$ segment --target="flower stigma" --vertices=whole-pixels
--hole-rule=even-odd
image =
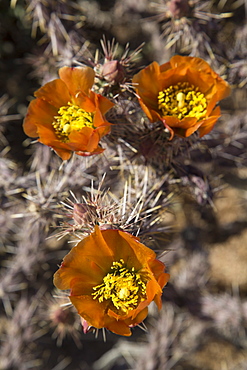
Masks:
[[[63,142],[69,142],[69,136],[72,131],[80,131],[84,127],[95,128],[93,124],[94,113],[88,112],[78,106],[68,102],[68,106],[62,106],[58,111],[59,116],[54,116],[55,120],[52,124],[59,139]]]
[[[98,299],[100,303],[104,300],[111,300],[112,304],[119,310],[126,314],[131,310],[135,309],[142,300],[143,302],[146,298],[146,282],[144,282],[140,274],[134,270],[134,267],[130,270],[124,267],[124,260],[122,259],[118,262],[113,262],[111,268],[112,272],[109,272],[103,279],[103,283],[97,286],[93,287],[94,293],[92,293],[94,299]]]
[[[178,82],[177,85],[173,85],[164,90],[159,92],[158,97],[158,109],[161,110],[163,116],[172,116],[176,117],[180,120],[186,117],[195,117],[199,120],[205,117],[207,112],[207,102],[204,94],[200,92],[198,87],[195,88],[194,85],[191,85],[187,82]]]

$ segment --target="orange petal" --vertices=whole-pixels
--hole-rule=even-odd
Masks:
[[[184,137],[188,137],[192,135],[195,131],[196,132],[201,125],[202,123],[202,121],[198,121],[195,125],[186,129],[184,129]]]
[[[138,323],[136,319],[140,312],[144,310],[151,302],[151,301],[147,299],[139,303],[138,307],[132,310],[131,310],[126,314],[121,314],[121,315],[117,313],[110,308],[108,308],[107,314],[112,318],[116,319],[117,321],[122,320],[123,320],[126,322],[129,320],[133,322],[131,323],[135,322],[135,326]]]
[[[102,230],[102,236],[113,252],[116,259],[118,262],[122,258],[126,264],[128,269],[134,267],[136,271],[143,267],[144,263],[145,265],[149,259],[154,259],[156,256],[154,252],[136,240],[131,234],[117,230]]]
[[[165,265],[160,261],[156,259],[155,260],[150,263],[149,263],[151,271],[152,271],[154,276],[161,288],[163,288],[169,280],[170,276],[169,274],[164,272],[165,270]]]
[[[173,127],[177,127],[175,126],[179,125],[180,121],[177,117],[173,116],[163,116],[162,118],[162,122],[163,122],[165,126]]]
[[[68,148],[69,148],[73,151],[79,152],[94,153],[100,153],[104,150],[102,148],[98,146],[98,145],[100,138],[100,133],[98,129],[94,129],[87,127],[83,127],[80,132],[74,131],[73,130],[69,136],[70,142],[67,143]],[[105,132],[105,129],[102,128],[102,131]],[[78,154],[81,155],[86,155],[84,154]]]
[[[122,320],[128,317],[127,313],[126,315],[121,314],[123,315],[121,315],[119,314],[114,311],[110,308],[109,307],[107,313],[109,317],[116,319],[118,322],[118,320]]]
[[[186,137],[188,137],[196,131],[200,125],[200,124],[199,122],[198,127],[196,126],[192,126],[194,127],[186,129],[180,128],[173,128],[174,132],[177,136],[185,138]]]
[[[123,321],[127,324],[127,325],[132,327],[137,325],[144,321],[145,317],[146,318],[148,314],[148,308],[146,307],[138,313],[135,317],[134,319],[129,318]]]
[[[53,277],[53,282],[55,286],[59,289],[64,290],[70,289],[70,283],[72,279],[73,278],[69,276],[67,277],[65,276],[64,278],[64,271],[67,271],[64,269],[62,270],[61,266],[60,269],[56,271],[56,272]]]
[[[188,81],[187,72],[188,68],[174,68],[176,69],[171,69],[160,75],[159,79],[160,83],[160,87],[159,91],[161,91],[171,86],[175,85],[179,82],[186,82]],[[158,93],[156,98],[157,100],[158,95]]]
[[[64,160],[65,160],[69,159],[71,155],[71,151],[67,144],[62,142],[58,139],[52,126],[50,127],[46,127],[40,124],[37,128],[38,133],[40,142],[54,149],[59,156]]]
[[[106,121],[99,108],[97,108],[95,112],[94,119],[94,126],[96,127],[105,126],[109,126],[112,124],[107,121]]]
[[[212,113],[212,111],[215,107],[218,101],[216,89],[214,89],[214,95],[212,90],[212,95],[210,100],[208,101],[207,106],[207,116],[210,116]]]
[[[162,289],[165,285],[166,285],[170,278],[170,274],[166,273],[162,273],[157,279],[158,283]]]
[[[217,90],[217,97],[218,101],[223,99],[229,95],[231,90],[229,84],[220,77],[217,73],[213,71],[208,63],[203,60],[199,58],[192,58],[192,67],[195,68],[201,72],[207,73],[211,75],[214,79],[216,84]]]
[[[217,95],[217,101],[219,101],[229,96],[231,92],[231,89],[228,83],[222,79],[218,76],[216,81]]]
[[[90,93],[90,98],[95,102],[95,106],[98,107],[102,115],[106,115],[104,114],[111,109],[115,104],[105,97],[101,95],[97,94],[92,91]]]
[[[147,116],[151,122],[155,122],[160,120],[160,117],[157,111],[150,109],[146,106],[142,100],[139,100],[140,105],[144,112]],[[158,108],[156,107],[155,109],[157,110]]]
[[[102,154],[100,153],[104,152],[105,149],[102,148],[98,146],[94,151],[90,152],[86,152],[86,151],[84,152],[80,151],[76,151],[76,154],[82,156],[86,156],[84,157],[95,155]]]
[[[63,106],[67,106],[69,101],[71,101],[71,97],[68,90],[66,85],[62,80],[58,79],[56,79],[46,84],[35,92],[34,95],[38,98],[40,98],[46,101],[58,109]]]
[[[160,66],[160,73],[166,72],[168,70],[172,68],[171,64],[172,63],[168,62],[163,64]]]
[[[109,265],[109,261],[113,261],[113,257],[114,255],[112,250],[109,245],[105,242],[105,240],[102,235],[102,233],[98,226],[95,227],[95,232],[91,234],[80,242],[78,244],[75,248],[77,248],[81,255],[82,256],[86,256],[97,263],[104,271],[108,271]],[[110,262],[110,267],[112,263],[113,262]]]
[[[52,125],[48,126],[46,126],[42,124],[40,124],[37,129],[39,136],[39,141],[44,144],[50,146],[57,146],[61,148],[66,150],[67,148],[66,144],[63,143],[59,141],[55,133],[55,131]]]
[[[100,267],[95,268],[95,266],[92,267],[92,262],[89,258],[80,259],[81,266],[80,268],[76,265],[75,261],[68,263],[66,259],[67,255],[58,271],[54,275],[54,285],[58,288],[62,290],[71,289],[73,288],[73,294],[80,295],[84,294],[84,288],[82,291],[78,291],[80,288],[80,282],[94,286],[98,285],[102,280],[105,274]],[[92,270],[87,269],[86,274],[83,269],[83,265],[89,266]],[[79,288],[77,290],[76,285],[78,284]]]
[[[199,129],[198,129],[200,136],[201,137],[202,137],[210,132],[214,127],[221,114],[220,107],[216,107],[212,113],[212,116],[211,116],[204,120]]]
[[[148,281],[146,288],[146,293],[148,302],[150,303],[154,298],[156,294],[162,294],[162,290],[161,288],[155,279],[153,278],[152,280]]]
[[[90,98],[90,96],[86,95],[84,92],[80,91],[75,95],[77,96],[73,99],[76,105],[77,105],[81,108],[88,112],[92,112],[91,113],[95,112],[96,108],[96,106],[94,100]],[[91,96],[91,91],[90,90],[90,94]]]
[[[72,152],[70,151],[59,148],[56,148],[52,147],[53,149],[62,160],[66,160],[70,159]]]
[[[198,70],[201,74],[202,76],[206,74],[211,76],[214,80],[215,85],[216,83],[217,93],[217,101],[221,100],[227,97],[230,93],[231,89],[228,83],[221,78],[217,73],[213,71],[208,63],[202,59],[194,57],[182,57],[176,56],[174,60],[184,58],[187,63],[189,64],[189,68]]]
[[[128,241],[127,242],[123,236],[119,233],[122,233],[118,230],[111,229],[109,230],[103,230],[101,231],[103,239],[112,251],[115,259],[115,261],[120,261],[118,260],[123,259],[125,263],[130,260],[135,260],[135,264],[139,262],[137,261],[136,260],[135,255]],[[139,269],[141,265],[138,264]]]
[[[40,142],[50,147],[64,160],[68,160],[71,156],[71,151],[67,146],[66,144],[58,140],[56,135],[52,126],[50,127],[46,127],[41,124],[37,127],[37,131],[39,138],[39,142]]]
[[[98,146],[99,140],[100,140],[99,133],[98,134],[97,130],[94,130],[91,135],[88,141],[87,147],[87,151],[89,152],[93,152]]]
[[[186,117],[181,120],[180,121],[177,117],[169,116],[162,117],[171,128],[174,128],[172,129],[179,128],[185,129],[196,126],[197,120],[195,117]]]
[[[179,128],[188,129],[192,129],[196,127],[198,127],[200,126],[199,122],[196,117],[184,117],[176,126]],[[194,130],[195,131],[197,128]],[[198,125],[199,123],[199,126]]]
[[[175,68],[187,66],[190,64],[192,58],[190,57],[186,57],[178,55],[173,56],[170,60],[170,62],[171,68]]]
[[[116,334],[124,336],[129,336],[132,334],[130,329],[128,325],[123,321],[118,320],[120,321],[113,320],[115,321],[112,321],[108,324],[106,326],[107,329]]]
[[[96,123],[94,123],[96,128],[95,130],[99,136],[101,138],[106,135],[111,131],[111,128],[112,124],[105,120],[100,122],[98,120],[98,127]],[[97,113],[98,112],[96,112],[95,117]],[[96,122],[96,119],[95,120]]]
[[[149,248],[148,248],[137,240],[130,234],[126,232],[120,231],[119,230],[119,235],[127,241],[135,255],[135,256],[142,265],[144,265],[149,261],[156,258],[156,253]],[[131,266],[131,261],[129,258],[129,266]]]
[[[79,131],[72,131],[69,136],[69,140],[70,140],[67,144],[70,149],[74,151],[87,151],[88,145],[90,138],[94,131],[94,129],[89,127],[84,127]]]
[[[211,74],[212,70],[209,64],[204,60],[200,58],[196,57],[185,57],[188,61],[188,62],[192,68],[199,70],[201,72]]]
[[[128,326],[125,322],[121,320],[117,321],[117,320],[111,317],[106,314],[108,302],[105,301],[101,303],[91,297],[87,296],[71,296],[70,299],[72,303],[76,308],[78,312],[90,325],[95,327],[99,329],[104,327],[116,334],[127,336],[131,335],[131,332]]]
[[[48,127],[52,127],[52,122],[54,121],[54,117],[57,113],[57,109],[43,100],[41,99],[36,99],[32,101],[31,102],[28,108],[27,114],[24,120],[23,127],[25,134],[31,137],[37,137],[38,135],[37,127],[41,124],[46,126]]]
[[[70,284],[71,294],[69,295],[74,296],[87,295],[91,296],[94,291],[93,288],[96,286],[101,284],[106,273],[102,273],[102,271],[98,266],[99,272],[98,276],[93,277],[91,276],[80,274],[80,278],[74,278],[71,282]]]
[[[162,308],[162,298],[161,300],[162,295],[163,294],[160,293],[156,294],[156,295],[153,300],[159,310]]]
[[[214,93],[214,89],[215,81],[211,75],[209,74],[203,74],[200,72],[192,69],[188,69],[187,74],[188,82],[192,85],[198,87],[200,92],[201,92],[205,95],[207,99],[210,99]]]
[[[164,272],[166,266],[160,261],[156,259],[154,260],[149,262],[149,266],[153,274],[157,281],[161,275],[167,275]],[[163,288],[164,285],[160,287]]]
[[[96,227],[96,231],[84,239],[66,255],[59,270],[55,273],[55,285],[60,289],[70,289],[73,280],[75,285],[75,279],[81,280],[85,277],[86,281],[90,281],[96,285],[101,284],[102,280],[106,273],[108,273],[114,260],[112,251],[105,242],[98,227]],[[87,280],[85,276],[89,276]]]
[[[97,299],[93,299],[93,297],[89,296],[71,296],[69,297],[72,303],[76,308],[78,312],[90,325],[95,327],[99,329],[105,327],[105,320],[106,316],[105,312],[107,304],[107,302],[105,301],[100,303]]]
[[[172,68],[183,67],[185,66],[193,68],[200,70],[200,69],[204,71],[209,70],[210,70],[210,65],[209,67],[208,63],[201,59],[196,57],[192,57],[176,55],[170,59],[170,63],[172,67]]]
[[[158,94],[160,90],[159,82],[160,68],[157,62],[153,62],[147,67],[142,70],[134,76],[132,80],[133,84],[137,84],[136,89],[137,93],[143,101],[145,105],[149,108],[156,110],[158,105],[157,98]]]
[[[89,96],[82,92],[77,93],[75,98],[74,99],[76,104],[81,108],[88,112],[92,112],[99,111],[101,115],[102,118],[106,112],[115,105],[111,101],[104,97],[91,91],[90,90]],[[100,120],[104,120],[103,118]]]
[[[89,67],[62,67],[59,71],[59,75],[62,81],[66,84],[69,91],[71,95],[76,96],[77,92],[80,91],[84,92],[87,96],[89,94],[89,90],[92,88],[94,81],[95,73],[93,69]]]

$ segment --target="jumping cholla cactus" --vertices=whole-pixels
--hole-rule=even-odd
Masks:
[[[29,91],[29,104],[24,115],[21,135],[26,135],[21,159],[11,150],[18,135],[6,121],[19,119],[11,112],[6,94],[0,100],[0,120],[3,124],[0,130],[1,206],[4,214],[0,216],[1,236],[1,273],[0,293],[4,318],[1,333],[0,367],[8,369],[29,368],[40,369],[104,369],[127,368],[152,370],[159,369],[215,369],[202,362],[209,352],[211,338],[234,348],[235,358],[229,370],[245,363],[239,347],[246,348],[246,303],[240,294],[221,292],[222,286],[213,280],[210,262],[212,244],[220,242],[229,235],[216,212],[217,202],[216,192],[221,186],[225,168],[246,166],[246,120],[242,111],[233,117],[227,106],[231,89],[228,80],[240,89],[244,89],[246,76],[244,66],[245,46],[238,50],[239,35],[233,35],[236,45],[229,50],[220,41],[223,37],[221,29],[239,6],[238,2],[231,5],[209,1],[147,1],[127,2],[69,1],[19,0],[10,2],[10,11],[25,34],[30,29],[30,48],[23,57],[31,77],[38,79]],[[229,359],[220,361],[222,366],[228,367]],[[23,105],[18,104],[18,112],[23,112]],[[233,318],[236,306],[237,318]]]
[[[111,123],[105,117],[109,110],[113,110],[121,97],[121,106],[125,105],[125,100],[136,100],[135,93],[143,111],[146,115],[146,125],[148,129],[148,118],[153,131],[152,123],[156,123],[156,127],[163,136],[163,142],[150,144],[159,146],[171,142],[175,135],[184,139],[198,133],[201,138],[212,130],[220,115],[220,107],[215,107],[218,101],[229,95],[230,89],[227,83],[214,72],[206,62],[199,58],[175,56],[168,62],[160,66],[155,62],[134,75],[132,82],[133,91],[124,89],[130,77],[129,65],[124,56],[119,61],[114,59],[115,51],[112,45],[107,51],[103,44],[105,59],[102,66],[96,62],[97,78],[95,84],[104,96],[94,92],[95,71],[90,67],[85,66],[75,67],[62,67],[59,71],[59,78],[49,82],[35,92],[35,99],[30,103],[23,126],[25,133],[32,137],[39,137],[40,142],[50,147],[64,160],[69,160],[73,152],[79,156],[98,155],[104,151],[99,142],[102,137],[109,134],[111,126],[122,125],[112,114]],[[97,329],[107,329],[115,333],[127,336],[131,335],[130,328],[140,324],[147,315],[147,306],[153,301],[161,309],[161,293],[170,276],[164,272],[165,268],[164,264],[158,261],[154,252],[141,243],[139,239],[125,231],[114,215],[115,209],[99,207],[98,201],[74,204],[72,217],[75,222],[65,233],[82,230],[88,233],[65,257],[60,268],[54,276],[54,283],[57,288],[70,291],[69,297],[82,319],[85,333],[91,326]],[[105,88],[114,86],[118,98],[114,98],[111,90]],[[173,155],[167,164],[167,168],[171,168]],[[138,109],[138,101],[136,101],[134,110]],[[119,145],[113,141],[111,147]],[[138,122],[131,124],[138,128]],[[140,139],[135,135],[136,143]],[[145,141],[142,146],[145,153]],[[148,153],[145,158],[148,164]]]

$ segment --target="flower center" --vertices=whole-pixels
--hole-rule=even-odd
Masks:
[[[63,142],[69,142],[69,134],[73,131],[80,131],[84,127],[88,127],[95,128],[93,124],[94,113],[87,112],[83,109],[78,107],[78,106],[68,102],[68,106],[62,106],[58,111],[59,116],[54,116],[55,120],[52,124],[59,139]]]
[[[177,85],[171,86],[164,90],[159,92],[158,99],[158,107],[161,111],[163,116],[175,116],[180,120],[186,117],[195,117],[198,121],[206,116],[207,108],[207,102],[204,94],[199,91],[198,87],[195,87],[187,82],[178,82]]]
[[[92,293],[94,299],[98,299],[100,303],[104,300],[111,300],[113,304],[117,310],[121,310],[125,314],[127,314],[129,310],[136,308],[140,302],[146,300],[146,284],[141,277],[141,275],[134,270],[134,267],[130,270],[124,267],[124,262],[121,258],[119,262],[113,262],[111,269],[112,271],[106,275],[103,279],[103,284],[93,287],[94,293]]]

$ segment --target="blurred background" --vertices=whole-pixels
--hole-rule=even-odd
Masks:
[[[1,0],[0,5],[0,232],[0,370],[44,369],[49,370],[128,370],[247,370],[247,267],[247,119],[246,115],[247,81],[247,31],[246,14],[247,4],[246,0],[190,1],[104,0],[100,1],[38,0]],[[164,64],[175,54],[195,56],[205,59],[217,73],[232,85],[232,95],[221,103],[222,116],[213,131],[200,140],[187,141],[187,149],[175,156],[177,163],[183,164],[183,172],[169,164],[148,163],[141,157],[136,160],[131,151],[127,133],[124,141],[116,140],[114,131],[102,144],[107,148],[103,155],[86,158],[76,156],[62,165],[60,159],[47,147],[26,137],[22,129],[22,122],[35,90],[45,83],[55,78],[60,67],[84,63],[93,67],[104,62],[103,38],[116,46],[116,57],[119,61],[126,53],[133,56],[133,63],[127,72],[132,75],[153,61]],[[101,331],[83,334],[78,314],[66,305],[67,295],[54,289],[52,278],[63,258],[72,246],[70,234],[61,239],[54,237],[60,223],[66,221],[67,214],[60,204],[72,198],[71,190],[80,203],[82,196],[89,197],[92,180],[96,190],[105,172],[103,188],[110,189],[109,198],[117,203],[123,195],[127,180],[130,207],[132,211],[140,196],[144,199],[139,213],[140,219],[145,210],[159,206],[152,219],[138,223],[141,241],[155,250],[166,265],[172,279],[164,289],[162,310],[158,312],[151,304],[146,324],[147,332],[136,326],[130,339],[107,332],[105,342]],[[180,157],[185,154],[186,159],[182,163]]]

